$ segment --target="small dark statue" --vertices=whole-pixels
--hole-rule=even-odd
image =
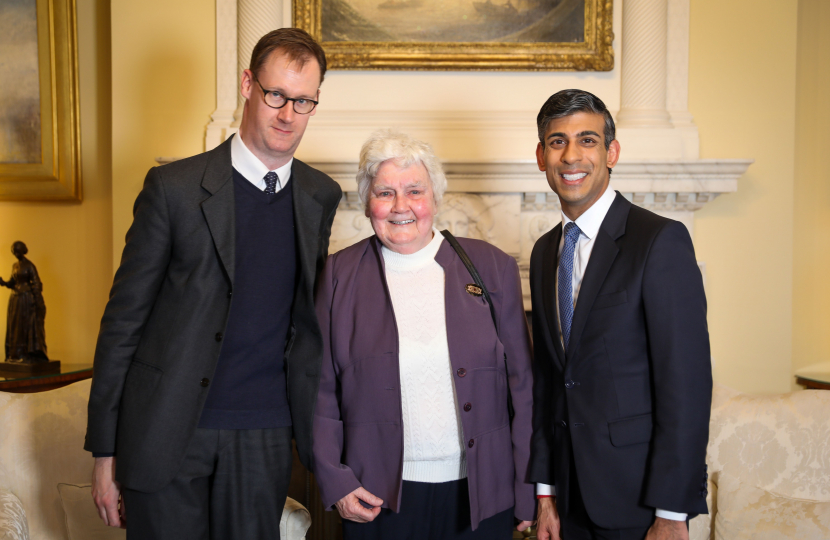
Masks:
[[[8,307],[6,339],[6,362],[17,364],[38,364],[49,363],[45,338],[44,325],[46,310],[42,294],[42,285],[35,265],[24,256],[29,252],[24,242],[18,241],[12,245],[12,252],[18,260],[13,266],[11,278],[7,282],[0,277],[0,285],[12,289]]]

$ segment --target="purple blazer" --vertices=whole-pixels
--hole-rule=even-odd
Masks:
[[[403,460],[403,429],[398,354],[398,331],[385,277],[380,241],[374,236],[330,256],[318,284],[316,308],[324,343],[324,354],[313,427],[313,466],[325,508],[331,508],[338,500],[361,486],[385,501],[383,505],[396,512],[400,510]],[[472,529],[484,519],[515,506],[515,516],[522,520],[534,520],[536,504],[533,484],[527,481],[531,433],[532,397],[531,345],[523,307],[518,265],[512,257],[483,241],[459,238],[491,294],[500,328],[497,335],[486,300],[467,293],[464,286],[474,282],[450,244],[444,241],[435,258],[445,271],[445,296],[448,345],[466,448]],[[511,428],[507,404],[509,383],[515,414]]]

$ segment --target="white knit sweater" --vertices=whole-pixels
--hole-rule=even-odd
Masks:
[[[386,275],[399,335],[399,357],[404,433],[404,457],[403,480],[434,483],[451,481],[466,478],[466,463],[462,433],[449,356],[446,330],[443,268],[434,260],[444,236],[434,230],[434,237],[429,244],[414,254],[405,255],[383,248]]]

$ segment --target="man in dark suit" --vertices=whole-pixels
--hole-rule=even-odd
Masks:
[[[242,74],[241,91],[246,100],[238,134],[211,151],[150,170],[134,208],[134,218],[102,322],[96,351],[85,448],[94,454],[93,497],[103,521],[112,526],[126,526],[129,539],[279,538],[279,523],[290,479],[293,434],[301,460],[308,466],[311,459],[311,427],[322,359],[322,340],[313,305],[313,287],[327,255],[329,232],[342,191],[333,180],[292,157],[314,112],[327,63],[322,49],[307,33],[296,29],[279,29],[264,36],[253,50],[250,67]]]
[[[581,90],[562,90],[548,99],[537,117],[539,140],[536,159],[561,203],[563,222],[538,240],[531,256],[530,278],[533,310],[534,360],[534,429],[531,459],[531,480],[537,482],[539,540],[559,539],[560,526],[564,539],[688,539],[687,517],[706,512],[706,452],[712,383],[704,291],[690,236],[683,225],[635,206],[609,187],[610,174],[620,155],[613,119],[600,99]]]

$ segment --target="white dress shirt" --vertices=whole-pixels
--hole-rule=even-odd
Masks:
[[[572,277],[572,295],[575,307],[583,278],[601,225],[616,196],[616,192],[609,185],[599,199],[575,221],[581,232],[575,246]],[[656,509],[656,516],[677,521],[685,521],[688,514]],[[537,483],[537,495],[555,495],[555,486]],[[559,315],[558,283],[555,287],[557,318]],[[562,212],[562,227],[573,221]],[[564,245],[564,234],[561,234],[558,252],[560,256]],[[559,330],[560,341],[562,341],[561,324]],[[558,282],[558,267],[557,269],[557,284]]]
[[[270,171],[250,150],[242,140],[240,133],[233,136],[231,147],[232,166],[245,178],[260,190],[264,191],[266,187],[264,177]],[[291,175],[291,167],[293,163],[293,156],[286,164],[274,170],[279,179],[276,186],[275,193],[279,191],[287,185]]]

